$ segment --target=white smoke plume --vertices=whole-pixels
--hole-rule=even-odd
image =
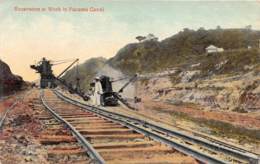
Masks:
[[[123,78],[128,76],[124,74],[119,70],[115,69],[110,66],[106,64],[97,74],[97,76],[105,75],[111,78],[112,81],[115,80]],[[123,91],[123,93],[121,93],[122,96],[128,98],[134,98],[136,95],[135,82],[131,82]],[[116,92],[125,84],[128,82],[131,77],[128,77],[129,78],[112,83],[113,90]]]

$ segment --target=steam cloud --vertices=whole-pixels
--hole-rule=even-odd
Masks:
[[[122,72],[118,70],[113,68],[110,66],[106,64],[97,74],[97,76],[104,75],[108,76],[112,79],[110,80],[115,80],[126,77]],[[122,92],[121,95],[127,98],[134,98],[132,97],[136,96],[135,82],[131,83],[123,90],[123,94]],[[131,77],[128,78],[120,81],[119,81],[112,83],[113,90],[116,92],[125,84],[128,82]]]

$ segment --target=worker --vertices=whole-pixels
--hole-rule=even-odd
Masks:
[[[97,77],[95,79],[95,84],[94,99],[94,105],[99,106],[101,105],[101,94],[103,93],[102,88],[101,81],[100,83],[100,79],[101,78]]]

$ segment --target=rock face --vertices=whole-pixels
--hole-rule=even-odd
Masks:
[[[189,103],[203,106],[203,108],[238,111],[239,112],[260,111],[260,94],[259,89],[260,73],[260,51],[257,44],[253,41],[260,37],[260,31],[239,29],[223,29],[207,30],[200,28],[198,31],[186,29],[162,41],[149,41],[129,44],[119,50],[115,56],[99,64],[97,59],[88,61],[80,66],[85,68],[78,70],[82,76],[81,85],[88,86],[89,82],[97,73],[99,68],[101,68],[105,65],[109,65],[127,75],[138,73],[140,81],[135,90],[141,92],[142,97],[160,100],[164,100],[171,103]],[[212,44],[225,49],[224,52],[213,54],[207,54],[205,48]],[[72,69],[64,77],[64,79],[72,80],[76,78],[72,76],[76,71]],[[249,45],[253,45],[251,49],[245,48]]]
[[[24,82],[22,78],[22,77],[12,74],[12,73],[9,66],[4,62],[1,59],[0,62],[0,96],[3,95],[7,94],[13,91],[21,89],[22,86]]]
[[[140,82],[138,90],[141,97],[147,97],[148,94],[150,98],[162,101],[171,103],[176,105],[185,103],[198,105],[205,109],[229,110],[239,112],[251,112],[260,111],[260,75],[257,69],[256,71],[251,71],[245,74],[236,75],[232,76],[212,76],[205,79],[199,79],[193,80],[192,78],[188,80],[183,80],[183,78],[186,79],[187,71],[183,71],[179,73],[174,74],[175,78],[180,79],[180,81],[173,84],[174,81],[168,76],[162,77],[156,77],[150,78],[144,82]],[[200,73],[197,71],[193,71],[197,74]]]
[[[193,71],[187,71],[183,72],[179,75],[181,78],[181,82],[190,82],[194,77],[195,76],[200,74],[200,71],[195,71],[197,70]]]
[[[169,72],[168,75],[160,73],[165,76],[160,76],[160,74],[142,73],[142,77],[146,77],[146,79],[142,80],[137,90],[143,93],[142,97],[145,97],[167,102],[174,104],[193,104],[201,107],[201,109],[237,111],[238,112],[251,112],[260,111],[260,87],[259,89],[260,81],[260,49],[244,50],[236,50],[228,51],[215,55],[200,55],[200,61],[194,61],[190,64],[188,58],[185,65],[177,65],[171,69],[176,71]]]

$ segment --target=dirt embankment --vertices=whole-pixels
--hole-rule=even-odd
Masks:
[[[178,106],[163,102],[159,102],[147,99],[143,99],[143,103],[141,108],[149,108],[154,110],[166,112],[175,114],[172,112],[178,113],[182,113],[188,116],[195,118],[203,118],[209,120],[213,120],[220,121],[232,124],[235,126],[238,126],[250,129],[259,129],[260,131],[260,115],[256,115],[240,113],[227,111],[211,111],[198,109],[198,106],[193,107],[189,104],[185,105],[178,105]]]
[[[173,124],[177,123],[178,125],[211,135],[215,135],[235,140],[241,144],[241,142],[252,143],[257,143],[255,149],[259,151],[260,147],[260,92],[259,88],[260,84],[260,74],[252,71],[245,74],[230,76],[220,75],[216,76],[212,76],[206,79],[195,78],[201,73],[199,71],[195,72],[179,72],[173,76],[152,77],[140,80],[137,84],[136,95],[142,98],[142,102],[138,106],[140,112],[149,116],[162,120],[167,120]]]
[[[256,129],[260,129],[260,92],[259,88],[260,80],[260,76],[252,76],[250,73],[242,77],[233,79],[231,78],[217,78],[209,80],[193,81],[185,83],[179,83],[173,86],[169,77],[167,77],[150,79],[145,82],[139,82],[137,91],[139,96],[141,96],[144,102],[144,106],[148,106],[151,108],[156,108],[160,110],[172,111],[185,113],[189,116],[196,118],[202,118],[222,121],[247,128]]]

